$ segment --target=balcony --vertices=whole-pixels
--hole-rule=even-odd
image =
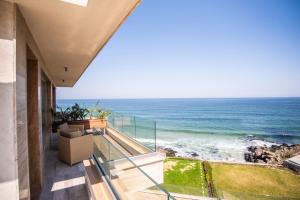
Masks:
[[[50,166],[46,170],[45,182],[40,199],[88,199],[91,197],[98,200],[97,196],[106,196],[106,199],[174,199],[169,192],[160,186],[163,182],[163,164],[165,155],[155,151],[156,145],[156,137],[155,122],[134,117],[130,117],[114,114],[109,118],[107,127],[101,131],[95,131],[93,138],[94,148],[92,158],[70,167],[57,159],[57,151],[48,151],[46,157],[46,166]],[[56,137],[55,134],[53,143],[56,144]]]

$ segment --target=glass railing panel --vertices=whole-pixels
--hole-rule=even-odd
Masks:
[[[135,139],[153,151],[156,151],[156,122],[148,119],[139,118],[135,118],[136,126],[136,135]]]
[[[148,148],[152,151],[156,151],[156,122],[152,120],[137,117],[127,116],[118,113],[114,113],[109,117],[108,121],[109,127],[110,127],[134,139]]]
[[[99,166],[104,172],[105,176],[107,180],[111,186],[116,196],[121,199],[134,199],[138,200],[151,199],[175,199],[164,189],[138,166],[136,164],[132,159],[126,156],[103,136],[96,135],[93,136],[94,142],[94,158]]]
[[[133,138],[137,137],[136,136],[136,130],[135,117],[127,116],[121,116],[120,119],[122,121],[122,125],[121,129],[118,130],[122,132],[123,133],[124,133],[130,137]]]

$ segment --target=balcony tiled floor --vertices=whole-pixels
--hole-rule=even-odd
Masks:
[[[89,200],[87,190],[85,185],[84,172],[83,164],[79,163],[72,166],[72,167],[58,160],[57,156],[58,152],[55,150],[51,150],[46,153],[45,162],[45,175],[44,184],[40,198],[42,200],[72,200],[76,199],[81,200]]]

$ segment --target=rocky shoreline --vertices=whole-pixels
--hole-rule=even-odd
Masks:
[[[282,165],[284,160],[289,158],[295,155],[300,154],[300,144],[290,145],[284,144],[280,144],[282,145],[273,145],[269,147],[265,146],[250,146],[247,148],[248,152],[245,152],[244,155],[245,163],[261,164],[276,165]],[[178,152],[171,148],[167,147],[158,147],[158,151],[166,154],[167,157],[182,157],[177,155]],[[188,158],[195,158],[199,156],[200,155],[196,152],[188,152],[188,153],[191,157]]]
[[[158,151],[166,154],[167,157],[179,157],[181,156],[177,156],[176,153],[179,153],[171,148],[158,147]],[[196,157],[200,155],[195,152],[190,152],[190,154],[192,157]]]
[[[269,147],[265,146],[252,146],[248,147],[248,152],[244,153],[244,157],[247,162],[258,163],[262,163],[276,165],[282,165],[284,160],[289,158],[300,153],[300,144],[290,145],[284,144],[280,144],[282,145],[273,145]]]

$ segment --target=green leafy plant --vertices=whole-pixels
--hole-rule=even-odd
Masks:
[[[71,114],[70,108],[66,108],[64,111],[62,107],[57,106],[57,110],[58,110],[60,111],[56,111],[54,114],[55,120],[56,121],[66,122],[70,120],[70,112]]]
[[[70,116],[71,120],[75,121],[78,120],[82,120],[86,119],[87,116],[89,112],[90,111],[86,108],[82,108],[78,105],[80,104],[74,103],[76,104],[71,107]]]
[[[111,113],[111,111],[99,110],[97,110],[97,118],[102,119],[107,119],[107,118]]]
[[[89,107],[88,110],[89,111],[88,115],[90,119],[96,118],[97,111],[100,109],[99,106],[100,102],[99,99],[93,107]]]
[[[111,111],[106,110],[102,110],[100,107],[100,101],[98,100],[95,105],[95,106],[89,108],[88,111],[89,111],[88,115],[90,119],[96,118],[97,119],[106,119],[111,113]]]
[[[95,106],[88,108],[83,108],[77,103],[76,103],[71,107],[64,109],[61,107],[57,106],[57,109],[58,111],[54,113],[55,121],[60,122],[64,122],[80,120],[84,120],[88,118],[91,119],[106,119],[111,113],[111,111],[109,111],[101,109],[99,105],[99,100],[95,105]]]

